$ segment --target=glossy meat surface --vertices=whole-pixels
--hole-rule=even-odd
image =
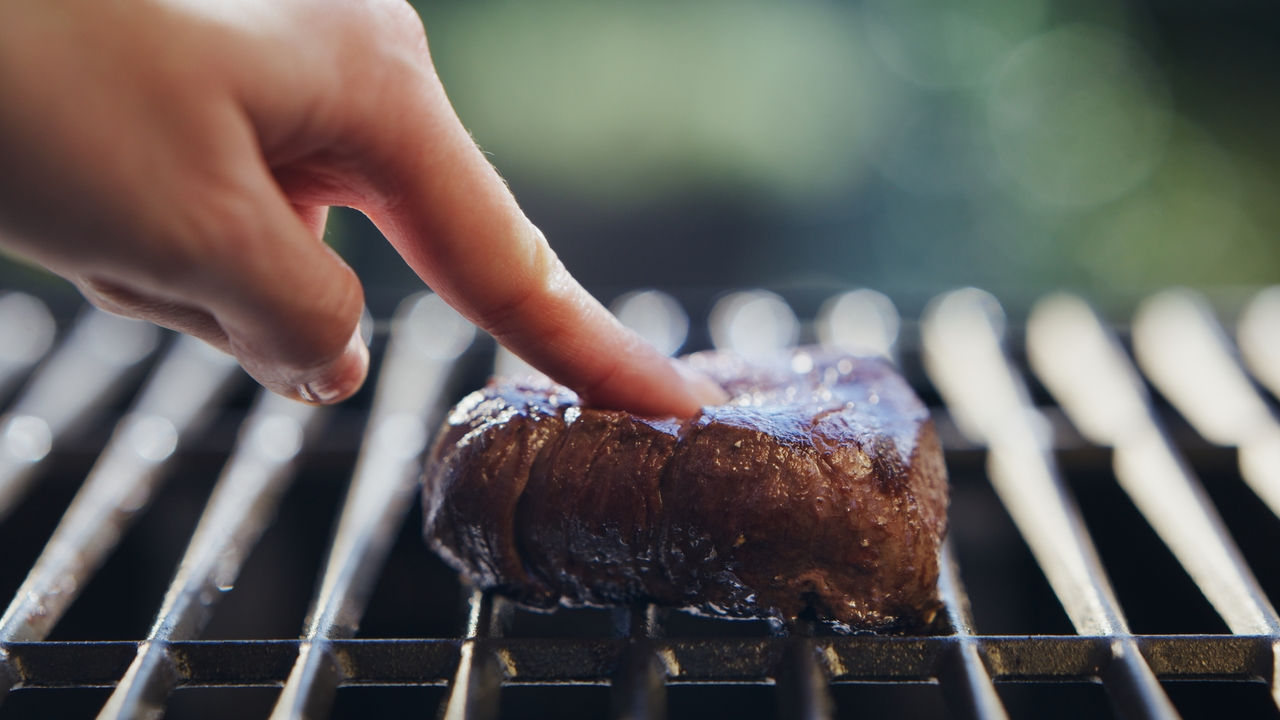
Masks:
[[[426,536],[436,550],[478,587],[495,590],[534,607],[622,604],[647,601],[718,615],[792,619],[811,609],[818,617],[852,629],[912,628],[928,623],[936,612],[940,546],[946,529],[947,486],[941,451],[926,409],[888,363],[878,359],[834,355],[804,348],[763,366],[718,353],[694,354],[689,361],[721,383],[733,398],[687,421],[643,418],[621,412],[580,408],[572,392],[546,382],[497,380],[463,400],[451,413],[428,459],[425,476]]]

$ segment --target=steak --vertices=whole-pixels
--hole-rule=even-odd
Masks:
[[[688,355],[688,362],[720,383],[732,398],[687,420],[641,417],[624,412],[580,407],[576,394],[549,381],[496,379],[454,407],[434,444],[425,469],[426,537],[437,552],[477,587],[498,592],[534,608],[650,602],[719,616],[793,619],[809,612],[846,630],[911,629],[929,623],[940,606],[937,593],[940,548],[946,528],[947,482],[939,441],[926,408],[887,361],[808,348],[794,351],[768,363],[751,363],[733,355],[711,352]]]

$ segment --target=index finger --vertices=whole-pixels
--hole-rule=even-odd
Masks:
[[[621,324],[568,273],[538,229],[524,216],[509,189],[460,123],[435,74],[431,74],[418,93],[407,92],[409,111],[384,114],[400,126],[382,136],[395,146],[384,146],[378,156],[384,167],[372,174],[388,179],[389,197],[385,205],[370,212],[372,219],[421,278],[455,308],[533,366],[575,391],[589,404],[653,415],[692,416],[702,405],[724,402],[724,390],[678,361],[666,357]]]

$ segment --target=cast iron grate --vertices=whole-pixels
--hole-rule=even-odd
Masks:
[[[1002,310],[991,295],[971,289],[941,295],[899,333],[899,317],[888,299],[866,290],[843,294],[802,325],[781,297],[760,291],[725,295],[709,313],[711,341],[749,354],[812,339],[895,356],[936,413],[956,491],[941,588],[948,609],[933,634],[899,637],[841,636],[820,625],[714,621],[649,607],[530,614],[498,598],[467,592],[420,547],[415,494],[420,456],[445,407],[492,368],[517,368],[432,295],[410,298],[374,340],[382,349],[373,395],[337,411],[321,411],[252,392],[232,362],[198,344],[93,311],[84,313],[50,350],[51,322],[36,302],[15,294],[0,300],[0,387],[9,400],[0,439],[0,584],[14,596],[0,621],[0,716],[196,717],[258,712],[273,718],[418,714],[459,718],[560,716],[681,717],[713,712],[810,719],[875,712],[864,688],[885,688],[881,701],[907,715],[999,718],[1027,711],[1046,717],[1112,710],[1128,718],[1189,716],[1246,698],[1248,712],[1274,715],[1280,703],[1280,621],[1267,596],[1280,580],[1274,552],[1280,515],[1280,428],[1271,394],[1280,390],[1280,292],[1259,293],[1242,317],[1236,345],[1201,298],[1183,290],[1159,294],[1141,304],[1123,341],[1080,300],[1060,295],[1038,303],[1025,325],[1025,343],[1006,343]],[[684,343],[689,321],[678,303],[658,293],[627,295],[617,307],[623,319],[672,351]],[[329,496],[339,516],[325,543],[290,554],[272,548],[293,538],[291,507]],[[299,594],[312,567],[319,575],[298,639],[297,616],[263,623]],[[1102,687],[1109,702],[1018,691],[1062,683]],[[116,566],[150,547],[165,560],[150,563],[151,580],[138,581]],[[152,618],[148,628],[94,624],[130,613]],[[1114,588],[1101,557],[1151,572],[1126,572]],[[974,587],[979,633],[961,574],[981,580]],[[1049,619],[1010,621],[1027,607]],[[143,534],[136,527],[167,525],[169,535]],[[323,501],[305,514],[326,514]]]

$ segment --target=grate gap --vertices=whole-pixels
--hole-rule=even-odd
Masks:
[[[1098,720],[1117,717],[1105,691],[1100,683],[1086,682],[1065,683],[1005,683],[997,685],[997,691],[1014,720],[1077,720],[1081,718],[1093,718]]]
[[[233,717],[265,717],[278,693],[278,689],[263,687],[220,687],[216,688],[180,688],[170,696],[164,714],[165,720],[220,720]]]
[[[311,589],[322,562],[331,526],[355,456],[336,453],[308,452],[301,457],[297,480],[290,485],[280,503],[275,518],[248,557],[233,590],[223,598],[201,637],[211,640],[295,638],[304,621],[312,593]],[[342,432],[344,424],[332,417],[312,445],[323,449],[334,434]]]
[[[1244,481],[1240,473],[1235,450],[1226,448],[1206,448],[1198,452],[1190,453],[1188,458],[1193,468],[1204,480],[1205,489],[1216,506],[1263,590],[1273,604],[1280,602],[1280,553],[1275,552],[1276,538],[1280,538],[1280,519],[1266,507]]]
[[[335,697],[331,720],[367,720],[371,718],[432,718],[446,691],[443,686],[412,686],[352,687],[339,687]]]
[[[6,720],[47,720],[51,718],[92,718],[110,694],[110,688],[86,687],[75,688],[54,688],[20,689],[10,692],[3,704],[3,715]]]
[[[1091,458],[1082,468],[1072,453],[1060,453],[1059,458],[1065,480],[1078,500],[1083,517],[1111,579],[1119,601],[1126,610],[1131,629],[1136,634],[1216,634],[1229,632],[1227,626],[1117,483],[1109,468],[1096,468]]]
[[[775,687],[754,685],[744,686],[714,685],[670,685],[667,690],[669,699],[668,720],[704,720],[711,717],[753,717],[763,720],[780,717],[776,714],[777,703],[774,695]]]
[[[832,686],[831,691],[835,707],[835,717],[884,718],[896,717],[917,720],[942,720],[959,716],[951,714],[948,710],[941,689],[933,683],[908,684],[853,683]]]
[[[448,638],[456,636],[458,623],[456,615],[457,597],[462,591],[457,572],[445,564],[424,542],[421,502],[413,502],[369,601],[366,617],[357,636],[373,638]],[[426,591],[411,592],[405,589],[430,589]]]
[[[501,693],[502,720],[540,720],[544,718],[557,718],[565,720],[597,720],[608,716],[610,705],[610,695],[608,686],[515,686],[504,688]]]
[[[1164,682],[1164,688],[1185,720],[1222,720],[1224,709],[1229,709],[1230,717],[1247,718],[1275,718],[1280,717],[1265,684],[1250,682]]]
[[[164,483],[150,506],[121,539],[119,547],[110,555],[47,638],[52,641],[85,640],[120,640],[145,638],[169,583],[168,577],[182,556],[183,543],[170,540],[190,535],[217,476],[219,467],[180,455],[170,472],[181,481]]]
[[[1022,537],[980,468],[971,472],[951,472],[952,498],[949,539],[957,562],[963,570],[977,632],[988,634],[1028,634],[1061,635],[1074,632],[1070,622]],[[953,454],[948,452],[947,461],[950,469]]]

